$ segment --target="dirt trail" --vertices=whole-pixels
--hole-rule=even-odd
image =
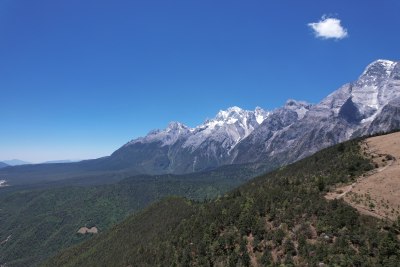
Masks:
[[[339,199],[343,198],[346,194],[352,191],[354,186],[357,184],[355,183],[353,183],[353,184],[339,188],[341,189],[336,191],[337,192],[328,193],[326,197],[326,198],[331,199]],[[341,192],[343,193],[340,193]]]
[[[257,267],[259,266],[257,260],[256,256],[253,251],[253,245],[254,237],[251,233],[247,238],[247,250],[250,258],[251,266]]]
[[[342,199],[358,210],[361,213],[383,219],[395,220],[400,214],[400,159],[400,143],[400,132],[381,136],[373,137],[366,139],[362,145],[362,152],[373,160],[376,168],[365,176],[358,178],[356,182],[352,184],[336,188],[335,192],[331,192],[326,195],[326,199]]]
[[[1,242],[0,241],[0,245],[2,245],[6,243],[10,240],[12,235],[9,235],[6,239]]]

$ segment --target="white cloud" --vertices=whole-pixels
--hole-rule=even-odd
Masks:
[[[317,38],[328,39],[342,39],[348,36],[347,28],[346,30],[341,24],[341,20],[336,18],[331,18],[324,15],[319,22],[309,23],[308,24],[309,27],[313,29],[314,33]]]

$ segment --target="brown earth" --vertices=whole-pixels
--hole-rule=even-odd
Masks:
[[[369,138],[362,142],[362,153],[367,157],[371,158],[375,166],[374,170],[357,179],[353,184],[338,186],[334,191],[327,194],[326,199],[342,199],[358,210],[361,213],[383,219],[387,219],[392,221],[397,219],[400,214],[400,162],[396,159],[400,159],[400,132]]]
[[[250,258],[251,266],[252,266],[256,267],[260,265],[258,265],[257,258],[254,252],[253,241],[254,241],[254,237],[250,232],[250,234],[247,238],[247,250]]]
[[[81,227],[78,231],[79,234],[96,234],[98,233],[98,229],[95,227],[89,228],[85,227]]]

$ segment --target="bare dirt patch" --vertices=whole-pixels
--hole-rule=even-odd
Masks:
[[[3,187],[9,186],[8,185],[6,180],[5,180],[0,180],[0,188]]]
[[[334,192],[331,192],[326,195],[326,199],[342,199],[358,210],[361,213],[383,219],[395,220],[400,214],[400,161],[396,159],[400,159],[400,132],[369,138],[362,143],[362,152],[366,156],[372,159],[375,169],[363,176],[358,178],[356,182],[350,185],[345,185],[337,187]]]
[[[98,233],[98,229],[95,227],[89,228],[85,227],[81,227],[78,231],[79,234],[96,234]]]
[[[257,258],[254,252],[253,241],[254,241],[254,237],[250,232],[250,234],[247,238],[247,251],[249,255],[251,264],[251,266],[258,267]]]
[[[344,197],[345,195],[351,191],[356,184],[357,183],[353,183],[350,185],[346,185],[337,187],[334,192],[330,192],[324,197],[330,200],[336,199],[340,199]]]

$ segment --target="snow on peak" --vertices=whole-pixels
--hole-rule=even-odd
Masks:
[[[185,125],[179,122],[173,121],[169,123],[166,129],[167,132],[174,131],[180,131],[189,129],[190,128]]]
[[[379,59],[374,62],[370,64],[380,64],[385,67],[387,68],[391,68],[393,64],[397,63],[396,62],[389,60],[381,59]]]
[[[360,78],[365,77],[373,77],[375,81],[377,77],[389,77],[394,68],[397,63],[393,61],[389,60],[379,59],[369,64],[365,69]]]
[[[230,107],[226,110],[229,112],[232,112],[239,113],[243,111],[244,110],[239,107],[235,106],[232,107]]]
[[[250,121],[255,120],[259,125],[269,116],[269,112],[262,109],[263,108],[258,107],[253,111],[248,110],[244,110],[236,106],[228,108],[227,110],[220,110],[214,119],[206,121],[205,125],[206,124],[212,125],[215,124],[219,125],[226,124],[233,124],[237,122],[245,124]]]
[[[399,93],[396,86],[392,86],[393,80],[390,78],[394,72],[397,62],[388,60],[379,59],[368,65],[358,80],[353,85],[351,92],[352,100],[357,106],[361,113],[368,117],[372,116],[377,113],[377,111],[389,102],[393,98],[399,96]]]
[[[170,122],[165,130],[154,130],[150,132],[144,137],[138,138],[126,144],[125,146],[133,144],[140,143],[161,142],[162,146],[175,144],[179,140],[183,141],[183,147],[190,147],[194,150],[207,140],[221,141],[227,147],[232,148],[241,140],[247,136],[260,124],[269,116],[270,112],[268,112],[259,107],[257,107],[254,111],[244,110],[236,106],[224,110],[220,110],[214,119],[207,120],[202,124],[194,128],[190,128],[183,124],[178,122]]]
[[[150,131],[145,137],[141,137],[133,140],[127,143],[125,146],[131,145],[137,143],[142,143],[161,142],[162,146],[174,144],[179,138],[189,133],[189,132],[193,130],[183,124],[178,122],[170,122],[167,127],[163,130],[158,129]]]
[[[294,111],[298,114],[298,118],[300,119],[304,117],[305,113],[309,110],[312,105],[304,101],[299,101],[291,99],[288,99],[285,104],[284,108],[289,109]]]
[[[397,62],[388,60],[379,59],[369,64],[361,75],[358,80],[343,86],[331,94],[318,104],[317,107],[325,109],[325,112],[334,111],[334,114],[337,115],[342,106],[350,99],[354,104],[365,119],[364,121],[369,121],[373,120],[380,110],[391,100],[400,96],[400,91],[395,78],[400,69]]]
[[[225,121],[230,119],[233,118],[237,118],[238,116],[242,116],[246,111],[236,106],[232,106],[234,107],[231,107],[226,110],[220,110],[216,116],[215,120],[221,121]]]
[[[254,114],[256,118],[257,123],[260,124],[270,115],[270,112],[266,111],[260,107],[257,106],[254,112]]]
[[[235,106],[229,108],[226,110],[220,110],[214,119],[207,120],[201,125],[197,126],[182,146],[187,147],[191,147],[193,150],[200,146],[206,142],[215,142],[219,143],[229,151],[238,143],[250,134],[270,113],[258,107],[255,111],[244,110]]]

